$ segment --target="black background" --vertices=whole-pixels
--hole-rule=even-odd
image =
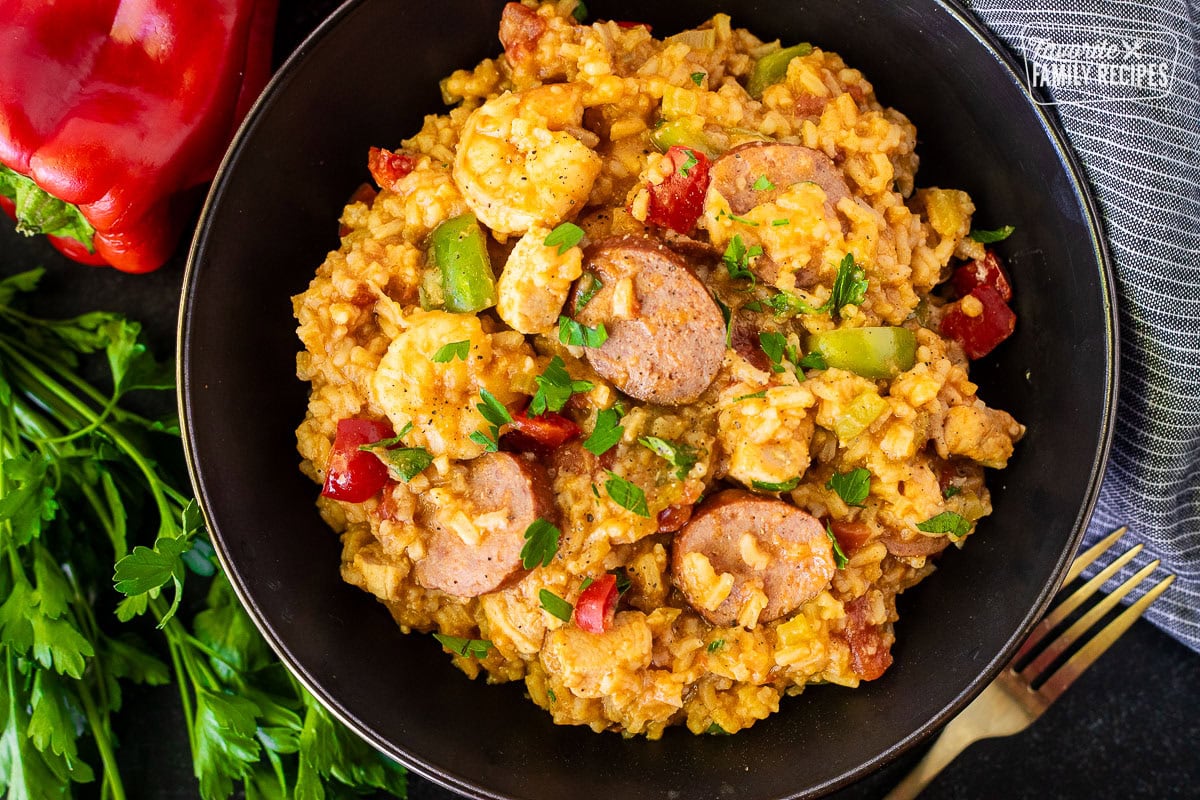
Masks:
[[[930,798],[1157,797],[1200,797],[1200,656],[1141,621],[1026,733],[977,743],[950,765],[922,796]],[[6,220],[0,224],[0,273],[8,274],[40,265],[48,269],[37,311],[48,316],[64,316],[96,309],[120,310],[143,322],[158,356],[169,356],[174,348],[177,307],[187,243],[182,241],[174,258],[160,272],[133,277],[104,268],[92,268],[67,262],[42,241],[23,239]],[[130,798],[197,798],[177,694],[172,686],[159,689],[127,690],[125,707],[117,723],[118,757]],[[277,65],[338,4],[329,0],[283,0],[275,39]],[[881,798],[920,757],[924,746],[835,796],[839,798]],[[456,795],[413,775],[408,796],[414,800],[449,800]],[[79,796],[88,796],[94,787],[84,787]]]

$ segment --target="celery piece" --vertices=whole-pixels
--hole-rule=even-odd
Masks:
[[[867,391],[856,397],[834,421],[834,431],[841,443],[847,443],[855,438],[863,432],[889,407],[888,402],[873,391]]]

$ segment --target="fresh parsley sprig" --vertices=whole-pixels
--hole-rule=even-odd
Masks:
[[[478,430],[469,435],[469,439],[483,447],[486,452],[496,452],[499,446],[500,430],[503,426],[513,421],[511,414],[504,405],[490,391],[481,388],[479,393],[483,402],[476,405],[477,409],[486,422],[490,423],[489,434]]]
[[[558,412],[562,409],[573,394],[590,392],[593,388],[592,382],[581,380],[573,380],[567,371],[563,359],[555,354],[541,375],[536,376],[535,381],[538,388],[528,408],[528,416],[538,416],[547,411]]]
[[[658,437],[645,436],[639,437],[638,442],[668,462],[675,470],[675,476],[682,481],[699,458],[695,448],[685,444],[668,441]]]

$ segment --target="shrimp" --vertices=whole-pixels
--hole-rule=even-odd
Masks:
[[[473,112],[464,125],[452,174],[467,202],[479,220],[500,234],[522,234],[535,225],[551,228],[583,208],[602,166],[601,158],[573,133],[589,136],[581,127],[585,84],[569,83],[542,86],[515,93],[507,93],[488,101]]]

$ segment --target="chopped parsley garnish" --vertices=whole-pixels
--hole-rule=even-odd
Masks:
[[[751,261],[764,253],[762,247],[757,245],[747,249],[740,235],[733,235],[722,258],[727,268],[730,279],[750,279],[752,286],[756,279],[749,267]]]
[[[573,611],[573,606],[568,602],[554,593],[544,588],[539,590],[539,600],[542,608],[553,616],[565,622],[569,622]]]
[[[732,346],[732,332],[733,310],[713,294],[713,298],[721,312],[725,327],[725,345],[727,348]]]
[[[690,77],[694,84],[698,87],[702,85],[703,81],[706,76],[706,72],[695,72],[691,73]]]
[[[753,227],[758,227],[759,223],[744,217],[720,210],[718,213],[718,218],[725,216],[733,221]]]
[[[765,304],[775,315],[780,316],[800,314],[820,313],[824,310],[824,306],[817,308],[812,306],[797,296],[789,292],[782,291],[766,299]]]
[[[704,733],[711,735],[730,735],[726,730],[717,723],[713,721]]]
[[[587,576],[581,581],[579,589],[581,593],[584,590],[594,582],[590,576]]]
[[[690,176],[690,170],[700,162],[692,149],[686,149],[687,158],[683,164],[679,167],[679,173],[686,177]]]
[[[844,569],[849,560],[842,550],[838,541],[832,530],[831,525],[827,522],[825,529],[826,534],[831,544],[836,568],[839,569]]]
[[[408,482],[432,463],[434,457],[422,447],[411,447],[405,448],[397,447],[401,442],[401,438],[413,430],[413,424],[409,421],[395,437],[361,445],[357,449],[373,454],[388,467],[389,474],[393,479]]]
[[[764,308],[762,302],[755,300],[745,303],[742,307],[743,310],[754,312],[762,312]]]
[[[584,308],[604,286],[603,282],[599,278],[595,273],[589,271],[585,271],[580,278],[579,288],[576,296],[575,307],[576,313]]]
[[[783,482],[777,483],[755,480],[752,481],[752,487],[759,490],[770,492],[785,492],[790,491],[796,488],[800,481],[800,477],[798,476]]]
[[[538,388],[528,408],[528,416],[539,416],[547,410],[554,412],[560,411],[573,394],[591,391],[594,385],[589,381],[573,380],[565,368],[565,364],[561,357],[555,355],[551,360],[543,373],[535,378]]]
[[[444,345],[435,352],[431,359],[435,363],[446,363],[452,361],[455,357],[464,362],[467,361],[470,348],[470,340],[462,340]]]
[[[949,485],[943,491],[943,495],[944,499],[949,499],[961,493],[962,489],[960,487],[953,485]]]
[[[845,473],[840,473],[832,475],[827,482],[826,488],[831,489],[848,505],[861,507],[869,493],[870,485],[870,471],[860,467]]]
[[[632,583],[623,567],[617,567],[607,571],[616,578],[615,585],[619,595],[625,594],[631,588]]]
[[[547,696],[549,700],[553,703],[557,702],[557,698],[555,692],[551,689],[547,689]]]
[[[578,226],[570,222],[563,222],[553,229],[543,242],[546,247],[557,247],[557,253],[561,256],[581,241],[584,236],[584,231]]]
[[[795,363],[800,369],[817,369],[824,370],[829,368],[823,354],[817,351],[813,351],[806,354]]]
[[[969,533],[971,526],[970,521],[955,512],[945,511],[923,522],[916,524],[918,529],[927,533],[946,533],[955,538],[959,538]]]
[[[566,316],[559,316],[559,339],[562,344],[592,348],[599,348],[607,341],[608,335],[603,321],[593,328],[582,324]]]
[[[483,401],[475,406],[486,421],[490,423],[490,437],[482,431],[476,431],[469,436],[470,440],[480,445],[488,452],[497,452],[500,428],[504,425],[512,422],[512,417],[505,406],[490,392],[486,389],[480,389],[480,395]]]
[[[975,241],[986,244],[994,243],[1005,240],[1014,232],[1015,228],[1012,225],[993,230],[972,230],[968,236]]]
[[[868,285],[864,270],[856,264],[853,254],[848,253],[839,264],[831,295],[828,301],[821,309],[838,316],[843,306],[850,304],[857,305],[862,304]]]
[[[586,19],[589,13],[584,0],[578,0],[577,4],[571,14],[578,23],[583,23]]]
[[[475,658],[484,658],[494,646],[491,641],[480,639],[469,639],[436,633],[432,636],[446,649],[460,656],[467,656]]]
[[[551,523],[540,518],[531,523],[524,533],[525,542],[520,553],[522,564],[525,569],[533,569],[536,565],[548,566],[558,550],[561,531]]]
[[[652,436],[638,438],[639,443],[667,461],[671,466],[675,467],[675,474],[680,480],[684,479],[697,460],[697,454],[694,448],[685,444],[680,444]]]
[[[776,219],[771,222],[771,225],[774,227],[785,226],[790,224],[790,220],[786,218],[782,218],[780,219]]]
[[[783,334],[776,332],[759,332],[759,338],[760,346],[771,361],[771,370],[776,373],[780,373],[784,371],[782,363],[786,346],[786,339]]]
[[[708,653],[713,653],[725,646],[725,639],[716,639],[707,645],[706,649]]]
[[[775,189],[776,187],[765,174],[761,174],[755,181],[752,186],[753,189],[757,191],[767,191]]]
[[[604,485],[609,497],[618,505],[639,516],[650,518],[644,491],[636,485],[618,475],[610,470]]]
[[[619,404],[598,412],[595,426],[592,433],[583,443],[583,447],[596,456],[602,455],[618,443],[624,435],[624,428],[618,423],[623,414],[623,410]]]
[[[738,402],[749,399],[754,399],[765,398],[768,391],[764,389],[756,392],[743,395],[734,398],[733,402]]]

